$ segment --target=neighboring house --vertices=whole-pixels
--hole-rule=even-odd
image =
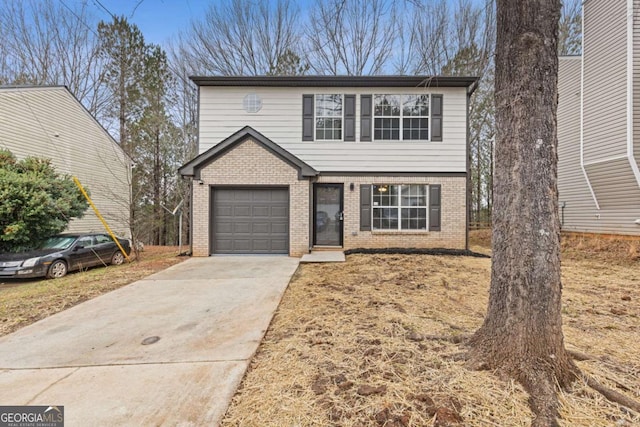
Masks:
[[[561,57],[559,67],[558,144],[558,183],[560,210],[564,231],[640,235],[640,170],[638,164],[640,157],[640,0],[586,0],[583,4],[583,56]]]
[[[465,248],[467,244],[468,100],[476,85],[476,78],[396,76],[369,77],[321,76],[291,77],[191,77],[199,88],[199,155],[179,169],[182,176],[193,178],[192,209],[192,254],[199,256],[221,253],[285,253],[298,257],[314,248],[438,247]]]
[[[129,236],[129,220],[131,161],[112,137],[90,114],[65,86],[40,86],[36,87],[0,87],[0,147],[8,149],[18,158],[30,156],[49,158],[59,173],[75,176],[90,193],[92,200],[115,233],[121,236]],[[71,220],[67,232],[101,232],[105,229],[90,207],[82,218]]]

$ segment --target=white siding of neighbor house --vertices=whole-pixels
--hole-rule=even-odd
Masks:
[[[204,152],[245,126],[250,126],[321,172],[327,171],[392,172],[466,172],[466,88],[432,88],[424,89],[400,88],[348,88],[274,87],[230,87],[202,86],[200,93],[199,152]],[[408,94],[413,93],[443,94],[443,142],[360,142],[360,94]],[[324,94],[356,94],[356,142],[302,141],[302,94]],[[257,93],[262,99],[262,109],[257,113],[247,113],[243,108],[243,98],[249,93]]]
[[[28,88],[0,88],[0,148],[9,149],[18,159],[30,156],[49,158],[59,173],[77,176],[83,186],[89,190],[91,198],[114,232],[121,236],[129,236],[129,203],[130,161],[118,145],[73,96],[65,87],[32,87]],[[76,232],[105,231],[103,226],[90,207],[83,218],[72,220],[67,231]]]

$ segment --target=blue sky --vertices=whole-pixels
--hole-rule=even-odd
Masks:
[[[105,9],[115,15],[123,15],[140,28],[147,42],[158,44],[164,44],[181,31],[187,29],[192,19],[197,19],[203,15],[211,4],[220,0],[60,0],[69,5],[74,3],[78,4],[86,1],[90,12],[101,20],[109,20],[110,16]],[[292,2],[303,8],[310,2],[310,0],[300,0]]]
[[[145,37],[145,41],[159,44],[163,44],[180,31],[187,28],[192,18],[196,18],[202,15],[213,0],[206,1],[202,0],[141,0],[93,0],[86,0],[90,11],[100,20],[110,20],[109,14],[102,8],[101,4],[114,15],[123,15],[138,26]],[[67,0],[68,4],[79,3],[83,0]]]

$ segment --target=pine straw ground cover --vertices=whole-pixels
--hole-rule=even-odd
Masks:
[[[497,378],[492,372],[467,370],[461,356],[466,350],[463,343],[440,340],[435,336],[461,337],[472,333],[481,325],[486,307],[490,274],[490,259],[464,257],[412,255],[356,255],[348,255],[345,264],[303,264],[292,280],[272,323],[223,421],[223,426],[528,426],[532,420],[526,394],[517,383]],[[640,265],[630,256],[615,263],[606,263],[609,253],[598,256],[598,250],[589,256],[565,256],[563,263],[563,307],[565,340],[569,349],[589,354],[594,359],[576,362],[582,370],[604,384],[634,399],[640,399],[640,346],[638,340],[640,329]],[[581,382],[577,382],[569,393],[560,394],[562,426],[623,426],[640,425],[640,415],[608,401]],[[606,252],[608,243],[597,243]]]
[[[62,278],[53,280],[38,279],[0,280],[0,336],[8,334],[18,329],[92,298],[119,288],[184,260],[187,257],[178,257],[178,248],[170,246],[147,246],[140,255],[140,259],[127,264],[94,268],[85,271],[73,272]]]

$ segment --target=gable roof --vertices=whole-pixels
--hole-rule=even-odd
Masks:
[[[298,170],[298,175],[300,179],[307,177],[317,176],[318,172],[312,167],[259,132],[249,126],[246,126],[241,129],[203,153],[199,155],[178,169],[181,175],[199,179],[201,169],[220,156],[246,140],[251,139],[273,154],[291,165]]]
[[[478,81],[477,77],[429,76],[388,75],[384,76],[306,76],[191,76],[190,78],[197,86],[260,86],[283,87],[471,87]]]

